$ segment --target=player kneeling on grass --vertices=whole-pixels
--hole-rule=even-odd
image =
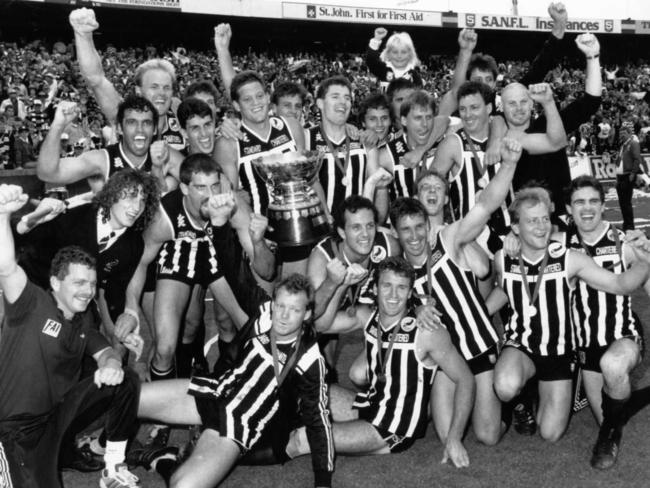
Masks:
[[[329,332],[364,331],[366,359],[370,383],[366,390],[358,394],[334,384],[330,389],[330,406],[334,422],[332,428],[337,454],[383,454],[403,451],[409,448],[417,438],[423,437],[428,419],[428,407],[432,381],[439,367],[455,384],[453,419],[446,434],[443,461],[450,460],[457,467],[469,466],[469,457],[462,443],[462,438],[473,404],[474,378],[466,363],[451,342],[449,334],[443,326],[432,330],[417,327],[415,312],[409,308],[415,275],[413,267],[400,257],[388,257],[378,265],[377,307],[360,306],[338,312],[329,319],[330,327],[322,326]],[[338,258],[328,263],[328,271],[334,281],[342,283],[353,278],[354,271],[346,268]],[[293,432],[288,452],[304,454],[309,452],[304,428]],[[319,324],[328,324],[327,316],[319,318]],[[347,287],[341,286],[336,293],[340,293]]]
[[[221,481],[238,461],[282,461],[288,459],[286,447],[291,429],[305,425],[317,487],[329,487],[334,466],[331,428],[327,406],[327,387],[325,383],[325,367],[311,323],[314,292],[307,278],[294,273],[277,284],[273,298],[262,305],[259,313],[245,324],[230,344],[226,354],[219,359],[212,376],[154,382],[143,385],[138,412],[139,417],[175,424],[202,424],[204,429],[191,456],[172,474],[177,464],[168,460],[159,461],[153,468],[165,477],[171,476],[170,487],[212,488]]]

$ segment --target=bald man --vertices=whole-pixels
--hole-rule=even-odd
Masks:
[[[524,144],[524,151],[513,181],[514,190],[520,189],[526,182],[533,180],[543,184],[550,190],[555,209],[554,213],[555,217],[566,212],[562,190],[571,182],[568,159],[563,148],[553,151],[545,151],[541,154],[533,154]],[[585,94],[559,112],[560,119],[565,131],[569,133],[575,130],[598,110],[601,101],[602,83],[600,72],[599,54],[600,46],[594,34],[582,34],[576,38],[576,44],[586,57]],[[549,113],[545,105],[544,115],[532,120],[532,102],[526,94],[526,88],[522,85],[513,83],[507,86],[501,93],[503,112],[507,125],[507,136],[518,140],[525,135],[535,134],[547,130]]]

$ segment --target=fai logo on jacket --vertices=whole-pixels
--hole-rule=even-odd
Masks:
[[[51,319],[48,319],[45,324],[42,330],[43,333],[52,337],[57,338],[61,330],[62,324]]]

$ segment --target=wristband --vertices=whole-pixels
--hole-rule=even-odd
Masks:
[[[599,58],[599,54],[596,54],[592,56],[587,56],[586,58],[587,60]]]
[[[140,326],[140,321],[138,312],[130,308],[125,308],[123,312],[125,314],[132,316],[136,321],[136,327],[134,331],[133,332],[137,334],[139,334]]]

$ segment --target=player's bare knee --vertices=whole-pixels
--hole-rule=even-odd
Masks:
[[[484,445],[491,446],[495,445],[499,442],[501,434],[501,427],[500,422],[495,425],[482,425],[474,426],[474,432],[477,440]]]
[[[520,391],[522,386],[520,381],[514,375],[499,374],[501,375],[495,375],[494,384],[494,388],[497,395],[502,402],[507,402],[513,399]]]
[[[188,477],[183,475],[182,468],[173,473],[171,477],[169,487],[172,488],[192,488],[192,482],[188,478]]]
[[[608,352],[603,355],[600,360],[600,366],[604,379],[606,383],[618,382],[628,376],[631,364],[633,364],[633,358],[629,357],[629,355],[621,351],[617,353],[612,352]]]
[[[350,380],[355,386],[360,388],[364,387],[368,384],[368,380],[365,367],[357,367],[356,368],[354,364],[350,369],[348,375]]]
[[[545,441],[552,442],[557,442],[562,436],[564,434],[565,428],[564,426],[560,426],[556,424],[550,423],[541,423],[539,431],[541,436]]]

